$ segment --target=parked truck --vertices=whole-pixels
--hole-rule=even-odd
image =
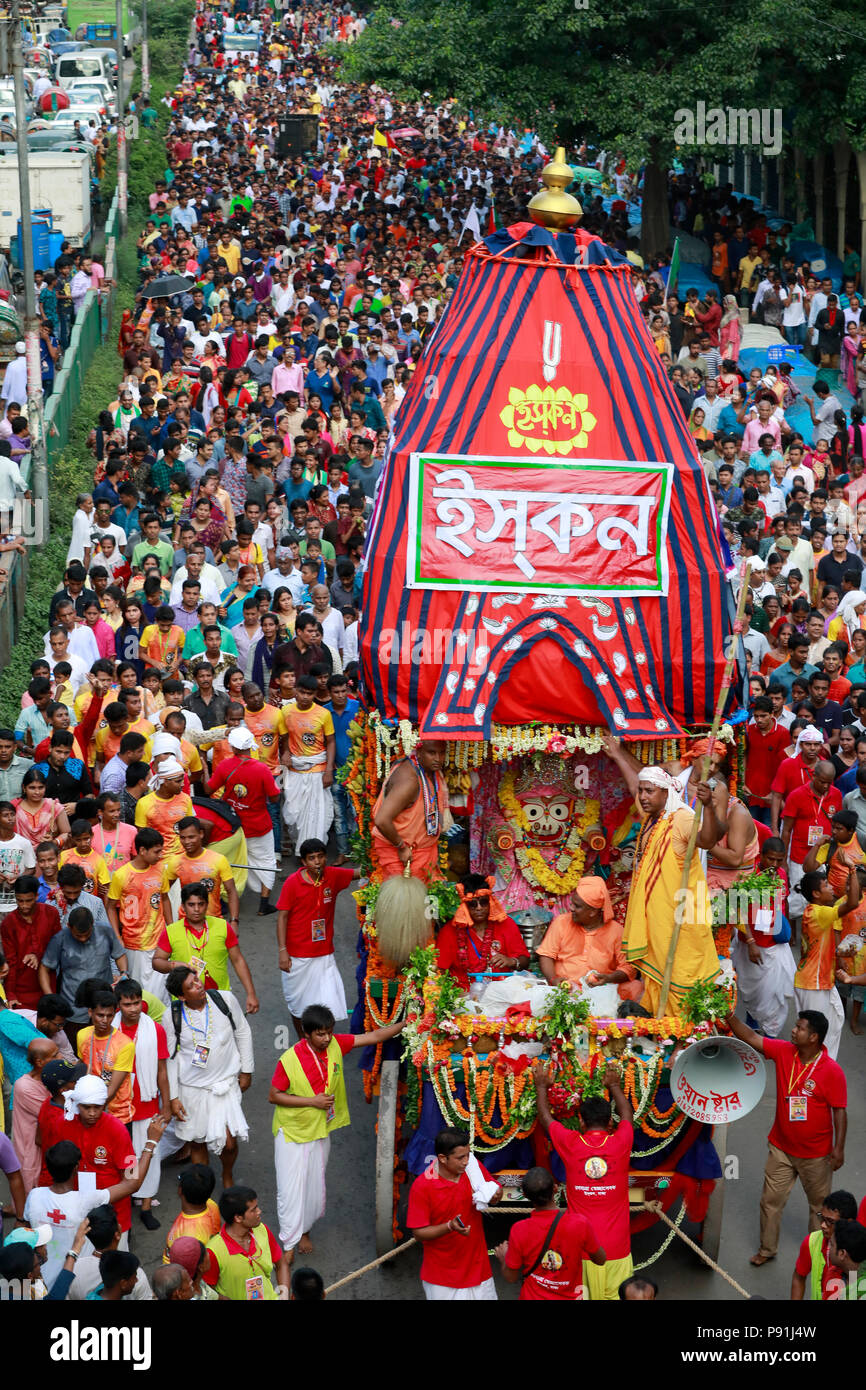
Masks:
[[[52,209],[54,226],[75,248],[87,245],[91,235],[91,179],[90,160],[86,151],[29,151],[31,207]],[[10,144],[0,144],[0,248],[7,249],[16,233],[21,214],[20,207],[17,147]]]

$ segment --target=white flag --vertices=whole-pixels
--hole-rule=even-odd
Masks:
[[[473,202],[469,210],[462,226],[460,235],[458,239],[458,245],[462,242],[463,236],[467,230],[472,232],[476,241],[480,241],[482,236],[477,205]]]

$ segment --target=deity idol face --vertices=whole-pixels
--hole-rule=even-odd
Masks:
[[[544,796],[534,792],[526,797],[518,795],[528,824],[525,836],[528,843],[540,846],[549,846],[558,844],[567,838],[575,812],[575,803],[573,798],[560,793],[552,796]]]

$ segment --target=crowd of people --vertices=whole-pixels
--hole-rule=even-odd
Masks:
[[[459,280],[466,223],[523,220],[546,151],[534,136],[472,124],[449,103],[407,102],[341,82],[336,55],[365,25],[346,5],[199,3],[182,83],[167,101],[166,168],[139,239],[139,290],[119,329],[118,389],[93,424],[93,488],[79,495],[66,562],[14,728],[0,729],[0,1029],[9,1136],[0,1135],[11,1208],[0,1273],[54,1300],[323,1298],[321,1275],[295,1259],[312,1253],[311,1228],[323,1213],[331,1132],[349,1123],[343,1057],[389,1040],[404,1024],[359,1034],[334,1031],[349,1009],[333,950],[336,899],[352,882],[353,806],[340,779],[359,702],[358,638],[364,544],[393,416]],[[706,806],[704,847],[720,881],[760,865],[787,874],[785,909],[731,936],[747,1019],[730,1027],[775,1062],[779,1095],[761,1209],[760,1265],[776,1257],[783,1204],[799,1177],[811,1209],[791,1296],[829,1297],[866,1258],[866,1232],[853,1194],[829,1189],[844,1156],[847,1093],[837,1055],[847,995],[855,1035],[865,990],[866,806],[866,488],[862,409],[847,417],[826,378],[816,380],[809,441],[785,420],[799,393],[785,368],[739,372],[740,303],[771,324],[778,299],[788,340],[805,346],[860,390],[859,264],[838,299],[786,258],[785,237],[720,190],[697,226],[683,199],[673,210],[711,243],[718,294],[668,296],[657,270],[634,265],[634,288],[704,461],[733,563],[747,561],[744,633],[750,700],[745,784],[735,798],[696,779],[694,760],[648,776],[612,738],[606,745],[653,830],[669,807]],[[569,1212],[561,1213],[548,1169],[531,1168],[522,1187],[533,1213],[493,1255],[528,1299],[655,1298],[655,1283],[632,1275],[628,1230],[628,1171],[633,1117],[614,1068],[605,1076],[608,1098],[583,1102],[577,1132],[552,1117],[545,1067],[535,1069],[540,1122],[565,1165]],[[443,1127],[428,1171],[412,1185],[407,1223],[425,1249],[421,1275],[428,1299],[496,1297],[481,1210],[503,1191],[471,1153],[468,1133]],[[243,894],[260,917],[276,916],[279,981],[299,1041],[284,1051],[271,1078],[277,1229],[265,1224],[257,1193],[234,1178],[255,1062],[249,1021],[261,1004],[239,931]],[[538,952],[544,978],[612,982],[642,994],[600,881],[581,879],[571,915],[557,917]],[[461,911],[439,935],[439,965],[464,981],[470,947],[483,967],[521,969],[529,960],[521,936],[482,880],[472,874],[461,885]],[[408,852],[400,827],[431,814],[418,789],[437,782],[440,752],[422,744],[376,803],[376,835],[399,872]],[[99,289],[101,266],[65,252],[39,294],[49,358],[71,323],[57,280]],[[23,364],[12,363],[3,382],[0,439],[12,495],[25,489],[16,461],[27,449]],[[158,1192],[173,1212],[162,1263],[148,1273],[128,1244],[134,1218],[153,1232]],[[627,203],[589,194],[582,225],[625,251]],[[288,108],[320,117],[319,148],[303,156],[281,152],[279,118]],[[613,1173],[603,1201],[586,1186],[592,1160]],[[713,773],[730,773],[727,746],[712,747]],[[170,1203],[163,1164],[184,1162]],[[793,996],[798,1016],[791,1043],[781,1041]],[[275,888],[289,855],[300,865]],[[802,939],[796,970],[790,926]]]

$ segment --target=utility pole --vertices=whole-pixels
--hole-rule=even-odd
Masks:
[[[141,26],[142,30],[142,96],[145,103],[149,101],[150,91],[150,74],[148,28],[148,0],[142,0]]]
[[[116,0],[116,21],[118,64],[117,93],[118,120],[117,137],[118,185],[120,224],[121,231],[125,232],[127,228],[128,204],[128,177],[126,132],[124,123],[125,117],[124,64],[123,0]]]
[[[40,541],[44,543],[49,539],[48,473],[44,421],[40,343],[41,319],[37,309],[34,270],[33,240],[24,80],[24,61],[19,0],[12,0],[11,66],[14,83],[21,220],[21,263],[24,280],[25,308],[25,335],[27,370],[27,410],[31,444],[32,492],[42,511]]]

